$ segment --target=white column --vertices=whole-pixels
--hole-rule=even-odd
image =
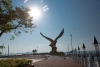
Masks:
[[[8,46],[8,57],[9,55],[9,44]]]
[[[79,62],[79,56],[77,54],[77,62]]]
[[[98,61],[96,61],[96,63],[97,67],[100,67],[100,62]]]
[[[81,65],[83,66],[84,65],[83,56],[82,54],[81,56]]]
[[[93,55],[89,54],[89,67],[93,67],[93,61],[92,56]]]
[[[87,67],[87,61],[85,57],[84,60],[84,67]]]

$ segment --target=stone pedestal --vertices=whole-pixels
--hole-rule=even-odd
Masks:
[[[52,47],[52,51],[53,53],[57,53],[57,47]]]

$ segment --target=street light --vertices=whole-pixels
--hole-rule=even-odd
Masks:
[[[97,44],[99,44],[95,36],[94,37],[94,43],[93,44],[95,48],[96,52],[97,60],[98,60],[99,49],[99,45]]]
[[[80,49],[78,45],[79,56],[80,58]]]
[[[72,40],[72,34],[70,32],[71,40],[71,44],[72,50],[73,52]]]
[[[67,47],[68,49],[68,56],[69,54],[69,43]]]
[[[75,55],[76,57],[77,53],[76,47],[74,51],[75,51]]]
[[[38,53],[38,45],[37,47],[37,55]]]
[[[83,48],[82,46],[84,53],[84,58],[85,56],[85,50],[86,48],[83,42]]]
[[[9,44],[8,46],[8,57],[9,55]]]

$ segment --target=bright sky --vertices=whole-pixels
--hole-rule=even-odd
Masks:
[[[41,32],[46,36],[51,37],[49,38],[55,39],[55,38],[61,31],[63,27],[65,31],[62,37],[58,40],[57,45],[57,51],[62,51],[66,52],[68,51],[67,47],[69,42],[69,50],[71,50],[71,39],[70,32],[72,35],[72,44],[74,49],[76,48],[77,50],[78,46],[82,49],[83,42],[85,44],[86,48],[86,50],[94,50],[93,41],[95,35],[99,43],[100,41],[100,0],[66,0],[25,0],[27,1],[21,0],[12,0],[13,2],[12,4],[15,6],[23,6],[27,7],[32,8],[36,7],[41,13],[41,15],[38,19],[34,19],[33,23],[36,25],[36,28],[35,28],[33,33],[31,34],[24,33],[24,32],[13,40],[10,41],[11,35],[13,34],[3,34],[3,35],[0,39],[0,43],[2,46],[3,42],[6,48],[4,49],[4,53],[7,53],[7,47],[9,43],[10,49],[10,53],[17,53],[26,52],[30,52],[34,49],[37,49],[37,45],[38,47],[38,52],[50,52],[51,50],[51,48],[49,46],[50,42],[40,35],[40,31]]]

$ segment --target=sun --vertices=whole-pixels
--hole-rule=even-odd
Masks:
[[[29,8],[32,10],[29,12],[30,16],[33,16],[34,19],[39,19],[41,16],[41,11],[38,7]]]

